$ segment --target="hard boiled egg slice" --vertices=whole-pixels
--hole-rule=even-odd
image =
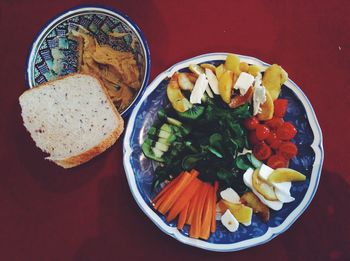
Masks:
[[[221,217],[221,221],[224,226],[231,232],[235,232],[239,227],[239,222],[237,220],[230,211],[230,210],[227,209],[225,213]]]
[[[293,201],[296,199],[291,196],[290,191],[291,186],[291,182],[284,182],[280,183],[273,183],[273,185],[275,189],[275,193],[278,200],[284,203],[288,203]]]
[[[295,200],[290,194],[291,182],[276,183],[272,182],[274,183],[270,183],[273,185],[276,196],[278,200],[284,203],[288,203],[293,201]],[[269,178],[272,173],[273,173],[274,169],[273,169],[268,166],[264,164],[262,164],[261,168],[260,166],[259,177],[262,179],[266,181],[268,181]]]
[[[254,170],[251,168],[249,168],[244,174],[243,176],[243,180],[246,186],[248,186],[259,199],[266,205],[270,208],[274,210],[279,210],[282,208],[283,204],[281,201],[274,201],[266,200],[265,197],[255,190],[252,183],[252,178]]]
[[[228,188],[220,192],[220,196],[225,200],[232,203],[240,203],[240,198],[236,191],[235,192],[232,188]]]

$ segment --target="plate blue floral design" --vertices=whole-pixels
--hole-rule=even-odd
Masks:
[[[121,114],[124,118],[130,113],[132,108],[142,94],[144,88],[148,83],[150,71],[150,56],[147,42],[143,34],[134,22],[128,17],[119,11],[93,6],[88,6],[70,10],[62,14],[48,23],[39,34],[33,44],[28,58],[27,65],[26,79],[30,88],[61,76],[77,72],[78,68],[77,60],[77,42],[70,38],[68,33],[73,30],[83,29],[92,34],[99,44],[104,45],[108,45],[119,51],[125,51],[132,52],[139,68],[140,74],[141,87],[134,100]],[[119,37],[111,37],[111,34],[117,34],[122,35]]]
[[[300,183],[294,183],[291,190],[291,194],[297,200],[287,204],[279,211],[272,211],[270,221],[266,224],[254,215],[251,226],[240,226],[239,230],[233,233],[229,232],[217,221],[217,231],[206,241],[189,238],[188,231],[178,231],[174,222],[168,224],[163,216],[153,210],[151,200],[157,192],[150,192],[153,179],[154,163],[143,155],[141,146],[149,129],[157,115],[157,111],[167,103],[166,90],[168,79],[175,72],[185,68],[191,64],[208,63],[216,64],[225,60],[227,53],[212,53],[203,55],[178,63],[159,75],[148,87],[143,96],[132,112],[125,134],[124,143],[124,166],[131,191],[137,203],[147,216],[164,232],[182,242],[189,245],[213,251],[235,251],[265,243],[289,228],[309,205],[316,191],[319,182],[323,160],[322,133],[311,105],[301,90],[292,80],[288,80],[282,88],[281,96],[289,100],[289,106],[285,119],[294,123],[299,132],[293,141],[298,145],[299,153],[290,163],[290,167],[304,173],[307,177],[307,181]],[[241,61],[267,68],[268,64],[252,57],[239,55]]]

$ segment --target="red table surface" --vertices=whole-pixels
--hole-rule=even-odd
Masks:
[[[324,137],[325,160],[318,190],[310,206],[289,230],[266,244],[238,252],[228,253],[215,253],[184,245],[160,231],[139,209],[129,190],[122,163],[122,139],[101,156],[82,166],[67,171],[43,159],[44,155],[34,144],[22,124],[18,97],[26,88],[24,76],[26,59],[33,40],[43,25],[54,16],[68,9],[89,2],[81,1],[46,1],[2,0],[0,12],[1,17],[1,85],[0,106],[1,110],[0,145],[1,172],[0,177],[0,260],[196,260],[257,260],[261,259],[290,260],[350,260],[350,248],[349,201],[350,197],[349,148],[349,90],[350,6],[348,1],[98,1],[104,5],[119,9],[129,15],[142,29],[148,40],[152,60],[151,79],[176,62],[198,55],[211,52],[231,52],[253,56],[269,63],[279,63],[285,68],[289,75],[303,90],[315,109]]]

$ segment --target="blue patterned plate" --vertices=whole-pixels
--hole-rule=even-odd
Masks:
[[[141,87],[135,96],[133,102],[121,113],[124,118],[129,114],[139,98],[140,98],[144,88],[148,83],[150,71],[150,56],[147,42],[143,34],[136,24],[127,16],[118,11],[105,8],[88,6],[70,10],[62,14],[55,18],[46,25],[39,34],[33,44],[27,62],[26,80],[30,88],[54,79],[58,77],[72,73],[77,72],[77,42],[67,37],[67,32],[81,28],[85,29],[102,45],[108,45],[119,51],[129,51],[133,53],[139,67]],[[108,36],[112,33],[125,34],[121,37],[115,38]],[[55,63],[54,56],[58,57],[59,63]]]
[[[157,111],[167,103],[166,93],[167,77],[171,77],[173,73],[187,67],[191,64],[208,63],[216,64],[225,60],[227,53],[212,53],[203,55],[178,63],[159,75],[149,86],[131,114],[125,134],[124,143],[124,166],[131,191],[138,205],[151,220],[163,231],[169,235],[186,244],[213,251],[235,251],[265,243],[288,229],[305,210],[310,203],[316,191],[319,182],[323,160],[322,134],[314,112],[310,103],[299,87],[289,79],[282,88],[281,96],[289,101],[288,110],[285,119],[294,123],[299,132],[293,141],[298,145],[299,153],[290,163],[290,167],[303,173],[308,177],[305,182],[293,183],[291,194],[296,200],[287,204],[279,211],[271,211],[270,221],[266,225],[254,214],[251,226],[246,227],[241,225],[238,231],[233,233],[229,232],[217,221],[217,231],[206,241],[189,238],[187,229],[182,232],[177,230],[175,222],[168,223],[163,216],[154,211],[150,203],[155,193],[151,192],[154,168],[153,162],[145,157],[140,149],[149,128],[157,115]],[[266,69],[267,64],[255,58],[239,55],[240,59],[250,64],[256,64]]]

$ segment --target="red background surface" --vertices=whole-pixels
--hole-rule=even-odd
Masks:
[[[25,89],[24,71],[26,58],[34,37],[48,20],[67,9],[88,1],[47,1],[1,0],[1,71],[0,106],[1,110],[0,141],[1,172],[0,177],[0,260],[198,260],[263,260],[272,258],[278,260],[350,260],[350,229],[349,222],[350,174],[347,170],[349,165],[349,71],[349,16],[350,10],[349,1],[136,1],[99,1],[99,3],[122,10],[138,24],[148,39],[152,60],[151,79],[174,63],[207,52],[225,51],[254,56],[270,63],[279,63],[287,70],[291,78],[300,86],[313,104],[324,135],[325,160],[320,185],[315,197],[310,206],[290,229],[267,244],[234,253],[213,253],[184,245],[163,233],[143,214],[134,201],[129,190],[122,164],[122,138],[107,152],[85,165],[69,170],[64,170],[45,160],[22,125],[18,97]]]

